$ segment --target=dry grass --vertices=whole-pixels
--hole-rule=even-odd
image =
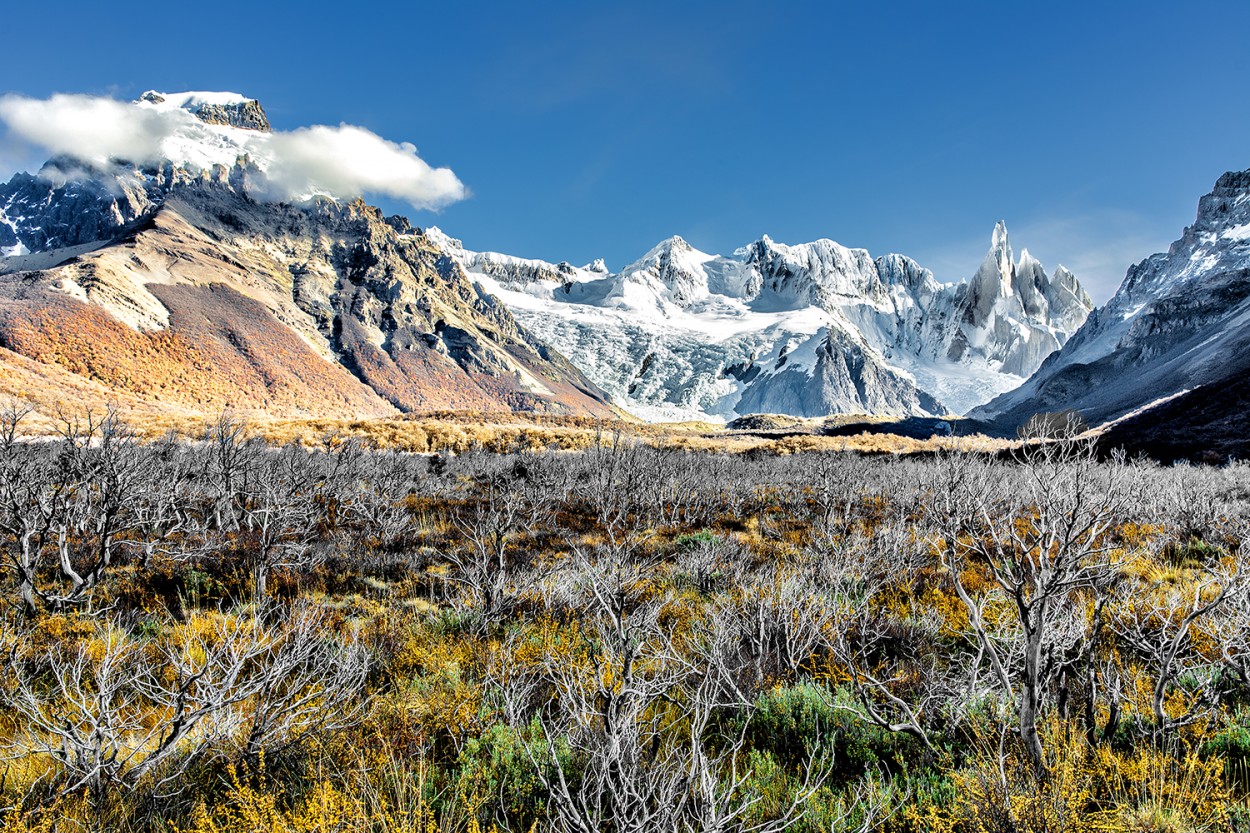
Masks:
[[[1013,447],[1016,442],[977,435],[920,440],[893,435],[864,433],[852,436],[830,437],[813,434],[773,437],[735,432],[710,423],[694,422],[652,424],[578,416],[462,411],[444,411],[390,418],[364,419],[277,419],[257,417],[248,420],[248,432],[274,445],[296,443],[312,448],[328,442],[355,439],[373,448],[421,453],[462,452],[478,445],[492,451],[552,448],[564,450],[584,449],[617,436],[633,438],[659,448],[725,453],[756,453],[785,455],[809,452],[848,451],[877,454],[914,454],[949,449],[994,452]],[[130,412],[123,408],[127,420],[141,436],[154,439],[169,433],[191,440],[202,436],[212,418],[191,414]],[[41,427],[51,427],[51,421],[43,420]]]

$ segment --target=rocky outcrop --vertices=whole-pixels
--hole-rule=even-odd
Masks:
[[[205,123],[221,125],[270,133],[271,127],[266,114],[259,101],[251,99],[229,100],[204,100],[197,98],[195,94],[183,93],[176,105],[188,110]],[[169,100],[164,94],[154,91],[149,91],[140,96],[140,101],[156,105],[166,104]]]

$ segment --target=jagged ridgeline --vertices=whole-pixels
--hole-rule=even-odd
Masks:
[[[23,398],[120,398],[124,403],[195,412],[213,412],[227,406],[279,416],[365,417],[446,408],[616,415],[603,394],[560,354],[533,338],[497,300],[479,291],[456,262],[420,231],[363,203],[316,198],[298,203],[264,201],[265,171],[244,154],[228,165],[211,161],[246,145],[237,135],[270,129],[263,110],[255,100],[145,94],[148,106],[185,108],[217,129],[209,135],[220,144],[181,154],[194,160],[140,165],[115,160],[104,166],[62,157],[51,160],[35,175],[19,174],[0,190],[0,243],[6,255],[0,280],[0,387]]]
[[[726,257],[699,252],[678,236],[665,241],[614,275],[600,261],[584,268],[466,250],[459,241],[439,234],[441,245],[536,334],[570,356],[585,357],[581,366],[590,378],[626,408],[645,417],[680,418],[771,412],[807,417],[849,413],[928,416],[963,412],[1021,383],[1083,323],[1093,303],[1076,278],[1060,265],[1051,277],[1026,250],[1015,260],[1004,223],[996,227],[984,262],[971,281],[943,285],[915,260],[896,254],[879,257],[826,240],[789,247],[764,237]]]

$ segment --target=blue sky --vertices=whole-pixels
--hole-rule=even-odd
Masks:
[[[827,237],[880,254],[895,250],[911,255],[948,280],[965,277],[979,265],[995,220],[1006,219],[1016,250],[1026,246],[1048,266],[1065,262],[1102,301],[1116,288],[1128,264],[1166,246],[1193,217],[1197,200],[1224,170],[1250,168],[1250,52],[1241,41],[1250,24],[1248,3],[678,3],[479,3],[318,5],[219,1],[208,4],[161,4],[13,3],[5,10],[5,68],[0,91],[39,97],[60,91],[133,98],[148,88],[231,90],[261,99],[277,128],[348,122],[417,146],[426,162],[453,169],[473,195],[438,214],[408,211],[418,225],[438,225],[471,248],[582,263],[601,256],[618,269],[666,236],[678,233],[703,250],[725,253],[766,233],[786,243]]]

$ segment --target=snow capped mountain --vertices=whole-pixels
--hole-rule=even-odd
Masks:
[[[1250,368],[1250,171],[1221,175],[1212,192],[1201,198],[1195,223],[1164,253],[1156,254],[1131,267],[1118,291],[1106,305],[1092,313],[1084,325],[1025,384],[972,412],[980,418],[997,420],[1007,426],[1022,424],[1034,413],[1076,408],[1093,424],[1116,419],[1159,400],[1208,387],[1231,397],[1234,390],[1244,391]]]
[[[139,122],[151,115],[158,119],[150,135],[136,136],[133,159],[112,158],[90,159],[66,155],[53,156],[37,174],[18,173],[7,185],[0,185],[0,256],[14,256],[81,245],[108,239],[158,207],[170,192],[186,184],[228,180],[232,172],[241,191],[249,174],[259,172],[249,154],[254,137],[271,130],[260,103],[235,93],[194,92],[165,94],[149,91],[131,105],[139,114]]]
[[[607,273],[600,264],[581,268],[468,250],[436,229],[428,230],[485,290],[499,297],[527,327],[566,355],[621,406],[647,419],[718,418],[763,411],[812,416],[834,413],[935,414],[965,411],[1020,383],[1083,322],[1092,304],[1074,276],[1060,266],[1052,280],[1026,251],[1015,263],[1004,224],[998,224],[984,264],[970,283],[941,285],[926,268],[899,254],[874,259],[865,250],[848,248],[828,239],[789,247],[764,237],[726,257],[701,252],[679,237],[669,238],[617,273]]]
[[[963,324],[951,344],[950,358],[957,360],[969,353],[978,353],[1004,373],[1026,378],[1046,357],[1062,346],[1067,336],[1083,323],[1093,305],[1088,295],[1068,270],[1059,265],[1053,281],[1047,276],[1040,263],[1025,250],[1014,267],[1005,224],[999,223],[994,230],[991,248],[979,269],[969,283],[965,299]]]

